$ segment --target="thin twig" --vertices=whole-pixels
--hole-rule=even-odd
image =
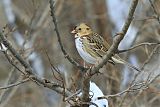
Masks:
[[[121,32],[116,35],[118,36],[115,36],[114,40],[113,38],[113,43],[107,52],[105,56],[104,54],[103,60],[99,62],[99,64],[97,66],[93,67],[91,71],[92,71],[92,75],[98,72],[101,67],[102,69],[103,65],[105,65],[112,56],[113,54],[114,56],[114,54],[118,49],[118,47],[121,41],[124,37],[127,32],[130,25],[132,21],[133,17],[136,7],[138,4],[138,0],[133,0],[129,11],[128,16],[124,25]]]
[[[125,93],[133,92],[146,89],[147,87],[148,89],[147,84],[147,82],[143,82],[139,83],[135,83],[133,84],[123,91],[116,94],[110,95],[99,97],[98,96],[98,100],[101,99],[107,99],[111,97],[119,97]]]
[[[160,73],[154,77],[150,82],[149,84],[153,83],[156,79],[160,77]]]
[[[99,72],[99,69],[103,67],[113,55],[117,52],[118,48],[119,45],[121,41],[124,37],[127,32],[130,25],[132,21],[133,17],[136,7],[138,4],[138,0],[133,0],[129,11],[128,16],[124,25],[121,32],[117,34],[113,40],[113,43],[107,52],[106,55],[105,54],[103,58],[99,63],[99,64],[95,66],[88,70],[87,71],[86,76],[84,76],[82,84],[82,101],[88,102],[89,100],[89,91],[90,87],[89,83],[91,76]]]
[[[46,49],[45,52],[49,61],[49,62],[51,66],[51,70],[53,75],[55,79],[61,82],[63,89],[63,101],[65,101],[65,90],[66,90],[65,86],[65,82],[63,77],[62,74],[61,74],[59,69],[54,66],[51,62],[51,60],[47,52],[46,53]],[[56,71],[58,74],[60,78],[60,79],[55,75],[54,71]]]
[[[157,45],[153,50],[149,56],[145,61],[142,66],[141,69],[142,71],[144,69],[145,65],[147,65],[155,53],[157,49],[158,49],[160,45]]]
[[[117,53],[121,53],[129,51],[137,48],[141,46],[145,46],[143,45],[147,46],[145,45],[151,46],[152,45],[156,45],[160,44],[160,43],[154,43],[144,42],[146,43],[141,43],[134,46],[128,49],[120,50],[119,49]]]
[[[65,101],[67,101],[71,100],[71,99],[79,94],[80,94],[81,90],[79,90],[77,91],[70,96],[66,98],[65,97]]]
[[[46,87],[55,91],[60,94],[63,94],[64,92],[63,86],[57,83],[52,82],[46,79],[43,79],[35,75],[33,69],[31,67],[21,56],[12,46],[0,31],[0,43],[3,43],[12,54],[25,68],[25,72],[28,74],[24,76],[26,76],[26,77],[31,79],[33,82],[38,83],[44,86],[45,87]],[[72,93],[68,91],[65,91],[65,95],[68,96]]]
[[[63,74],[60,74],[59,70],[53,65],[49,56],[47,52],[46,51],[45,49],[45,53],[47,57],[50,64],[52,73],[55,79],[61,82],[63,81],[63,77],[61,75]],[[61,79],[60,79],[55,75],[54,71],[56,71],[59,75]]]
[[[17,62],[12,60],[8,54],[7,55],[7,51],[3,51],[4,54],[7,59],[12,66],[13,66],[24,75],[27,74],[23,71],[17,66]]]
[[[157,45],[150,54],[148,58],[145,60],[143,64],[143,65],[139,68],[143,71],[145,66],[148,64],[155,52],[159,46],[160,45]],[[137,78],[142,72],[138,72],[134,77],[134,78],[131,83],[132,85],[136,80]]]
[[[32,71],[31,73],[32,69],[28,63],[20,56],[21,55],[17,53],[17,52],[7,40],[0,31],[0,40],[8,49],[12,54],[24,67],[28,69],[28,70],[25,71],[29,74],[32,74]]]
[[[160,24],[160,18],[158,14],[152,1],[153,0],[149,0],[150,3],[152,8],[153,8],[153,10],[156,16],[156,18],[159,24]]]
[[[22,80],[16,83],[12,84],[6,86],[0,87],[0,90],[9,88],[14,87],[27,82],[31,79],[28,78],[23,80]]]
[[[55,1],[54,0],[50,0],[50,6],[52,19],[55,27],[55,29],[54,29],[56,33],[58,40],[58,42],[60,46],[61,50],[63,53],[65,57],[66,58],[67,58],[69,62],[76,66],[78,68],[82,70],[83,71],[87,69],[85,68],[77,63],[77,62],[73,60],[74,59],[70,57],[64,48],[61,40],[60,34],[58,28],[56,19],[55,14],[55,9],[54,5]]]
[[[1,90],[0,101],[0,107],[5,107],[5,105],[7,105],[10,100],[11,99],[13,95],[15,95],[16,92],[19,86],[15,86],[17,87],[10,88],[3,90]],[[19,72],[16,72],[16,68],[14,67],[13,66],[9,73],[9,75],[8,75],[6,80],[4,82],[3,80],[4,86],[10,85],[8,84],[12,84],[18,81],[21,81],[23,79],[19,74]]]

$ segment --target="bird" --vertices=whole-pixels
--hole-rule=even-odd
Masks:
[[[79,23],[81,24],[77,24],[71,32],[73,35],[74,33],[75,41],[76,48],[79,54],[85,62],[89,63],[90,64],[96,64],[99,60],[103,58],[103,57],[107,52],[110,47],[110,46],[107,42],[102,36],[97,33],[93,31],[91,27],[85,23]],[[113,64],[117,63],[126,65],[131,68],[136,70],[136,71],[140,72],[141,70],[129,63],[121,58],[116,54],[114,56],[113,55],[109,61],[109,62]]]

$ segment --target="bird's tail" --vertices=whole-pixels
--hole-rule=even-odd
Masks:
[[[117,55],[116,55],[112,57],[112,60],[116,63],[118,63],[126,65],[131,68],[139,72],[140,72],[142,71],[138,68],[132,65],[126,61],[122,59]]]

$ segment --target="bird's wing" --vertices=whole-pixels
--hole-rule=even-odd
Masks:
[[[90,54],[93,56],[92,54],[94,54],[94,57],[101,57],[105,55],[108,50],[108,49],[110,46],[109,45],[100,35],[96,33],[92,33],[92,34],[85,36],[82,42],[84,45],[85,50]]]

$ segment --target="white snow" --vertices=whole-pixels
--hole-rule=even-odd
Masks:
[[[98,107],[108,107],[108,101],[106,99],[102,99],[98,100],[97,97],[101,97],[104,96],[104,95],[97,85],[93,82],[90,82],[90,92],[91,90],[90,95],[93,95],[92,99],[91,97],[91,102],[95,103]],[[95,107],[95,105],[91,105],[88,107]]]
[[[8,49],[3,45],[5,44],[0,43],[1,47],[0,45],[0,51],[6,51]]]

